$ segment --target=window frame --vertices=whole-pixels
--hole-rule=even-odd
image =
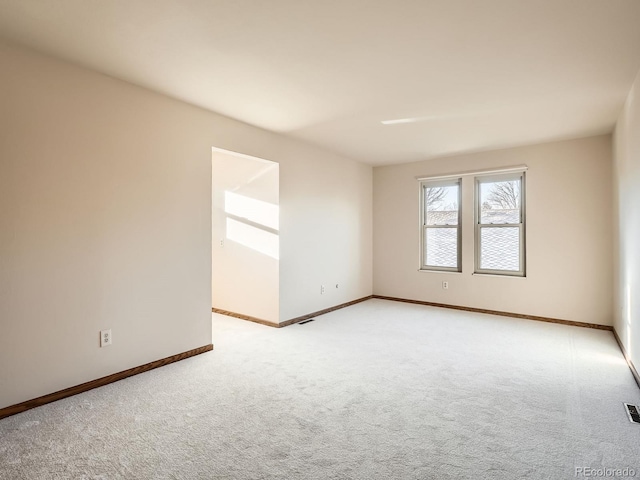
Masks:
[[[515,277],[526,277],[526,171],[521,171],[496,174],[479,175],[475,177],[474,186],[474,209],[475,213],[474,224],[474,273]],[[482,183],[505,182],[514,180],[520,180],[520,223],[492,224],[481,224],[481,209],[480,186]],[[519,230],[519,270],[482,269],[480,265],[481,247],[481,231],[483,227],[498,228],[510,228],[517,227]]]
[[[462,177],[455,178],[432,180],[420,180],[420,271],[425,271],[448,272],[458,273],[462,272]],[[427,225],[426,190],[432,187],[450,187],[453,186],[458,186],[458,206],[457,225]],[[457,246],[456,251],[457,263],[456,267],[432,266],[426,264],[426,254],[427,228],[457,228]]]

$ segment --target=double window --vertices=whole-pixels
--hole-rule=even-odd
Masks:
[[[470,188],[473,179],[474,197],[474,253],[475,273],[521,276],[525,276],[525,175],[523,170],[509,173],[479,175],[465,183]],[[462,216],[461,203],[463,178],[441,180],[422,180],[421,188],[421,269],[457,272],[462,272]]]

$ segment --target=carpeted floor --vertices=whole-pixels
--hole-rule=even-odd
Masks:
[[[632,468],[640,478],[640,426],[629,423],[622,402],[640,403],[640,393],[610,332],[376,300],[372,300],[316,318],[314,322],[277,329],[214,314],[214,351],[0,421],[0,479],[438,479],[575,479],[577,468]]]

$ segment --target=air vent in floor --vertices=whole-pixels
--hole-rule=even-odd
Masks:
[[[640,424],[640,410],[638,406],[625,403],[624,403],[628,417],[632,423]]]
[[[316,319],[310,319],[297,323],[300,325],[302,325],[313,321]]]

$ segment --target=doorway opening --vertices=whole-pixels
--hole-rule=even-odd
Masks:
[[[212,308],[260,319],[276,325],[279,321],[279,263],[280,253],[279,230],[279,163],[220,149],[212,148]]]

